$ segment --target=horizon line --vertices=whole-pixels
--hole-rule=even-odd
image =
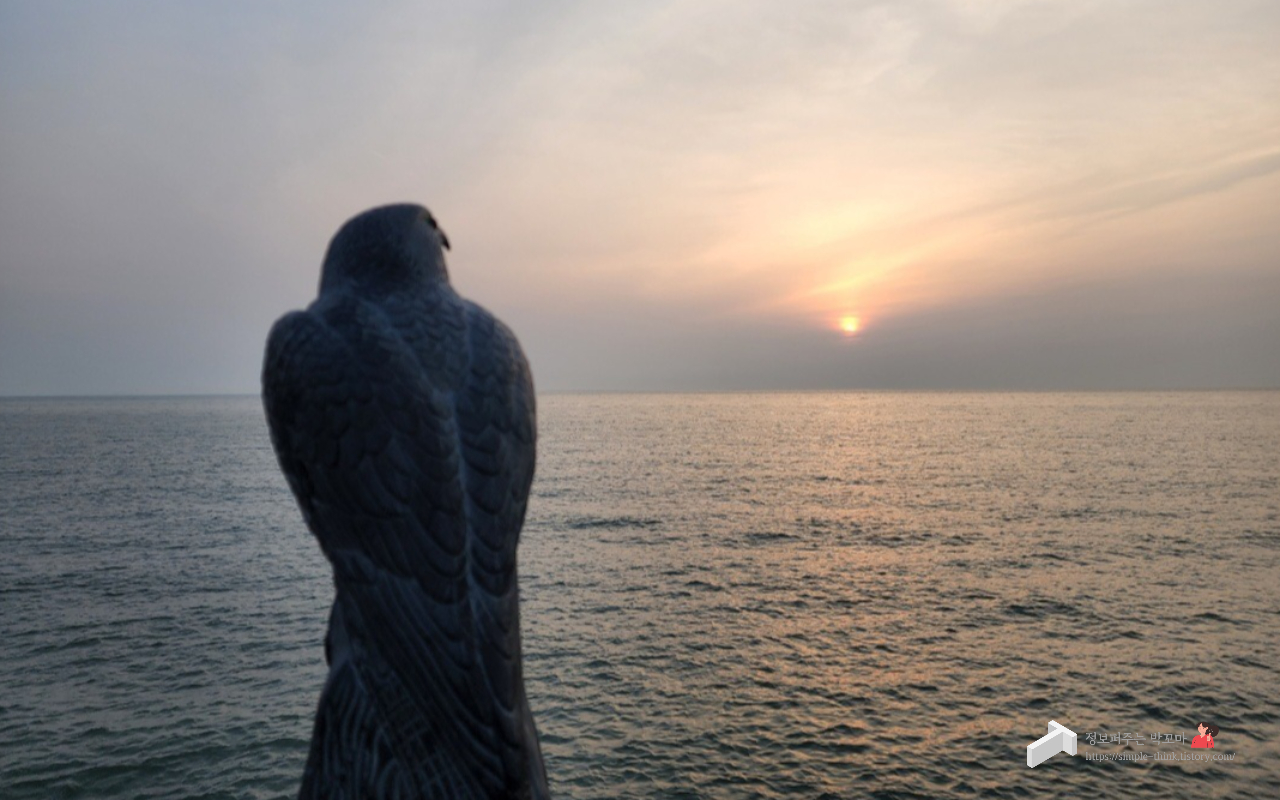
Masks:
[[[938,388],[748,388],[726,389],[555,389],[535,392],[539,395],[736,395],[763,394],[1106,394],[1235,393],[1280,391],[1280,385],[1274,386],[1235,387],[1133,388]],[[0,401],[21,400],[196,399],[227,398],[260,398],[260,393],[238,392],[199,392],[181,393],[160,392],[152,393],[18,394],[0,394]]]

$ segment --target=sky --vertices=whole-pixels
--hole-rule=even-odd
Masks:
[[[520,337],[540,390],[665,391],[871,389],[1080,390],[1280,387],[1280,3],[953,0],[885,3],[824,2],[250,3],[0,2],[0,395],[256,393],[266,332],[277,317],[314,299],[324,248],[342,221],[371,206],[410,200],[428,206],[450,238],[449,268],[455,287],[502,318]]]

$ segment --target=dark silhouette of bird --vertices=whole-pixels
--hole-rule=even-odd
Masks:
[[[369,210],[348,221],[333,238],[325,255],[318,297],[307,309],[282,316],[269,333],[262,376],[264,406],[276,455],[307,524],[332,566],[335,591],[325,646],[329,672],[319,703],[299,798],[436,798],[452,800],[548,797],[544,764],[523,683],[516,554],[535,463],[535,400],[530,371],[515,335],[483,308],[459,296],[450,285],[443,254],[450,244],[428,210],[416,205],[392,205]]]

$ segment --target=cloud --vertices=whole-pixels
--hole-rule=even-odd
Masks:
[[[1280,58],[1273,48],[1280,12],[1268,4],[919,2],[892,4],[799,3],[473,4],[290,7],[287,3],[230,7],[163,4],[62,5],[56,15],[35,4],[8,3],[0,16],[0,326],[0,392],[254,391],[262,341],[274,317],[311,299],[327,239],[345,218],[370,205],[404,199],[427,202],[450,234],[455,284],[514,324],[536,357],[543,388],[647,388],[845,385],[830,375],[876,376],[870,384],[914,386],[984,376],[996,384],[1059,385],[1059,378],[1020,358],[1021,379],[992,368],[957,374],[950,361],[929,358],[992,319],[1008,339],[1028,341],[1043,321],[996,308],[1010,298],[1054,298],[1064,285],[1092,287],[1074,301],[1082,309],[1105,308],[1117,279],[1161,286],[1164,274],[1275,274],[1280,247],[1267,213],[1280,197]],[[1168,385],[1259,384],[1273,372],[1260,344],[1273,330],[1264,318],[1236,341],[1245,361],[1212,356],[1199,372],[1158,360]],[[1085,366],[1068,371],[1083,387],[1124,381],[1126,330],[1137,353],[1146,334],[1115,324],[1116,338],[1062,336],[1052,344]],[[1254,298],[1243,287],[1200,310],[1210,327],[1232,327]],[[859,313],[868,322],[854,349],[830,336],[833,317]],[[916,356],[907,342],[935,336]]]

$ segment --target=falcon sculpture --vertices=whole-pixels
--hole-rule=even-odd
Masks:
[[[452,290],[443,256],[450,242],[426,208],[405,204],[370,209],[347,222],[333,237],[324,259],[318,296],[307,309],[282,316],[269,333],[262,375],[264,406],[276,455],[306,522],[332,566],[335,592],[324,649],[329,670],[317,710],[299,798],[426,798],[452,800],[548,797],[545,770],[522,675],[516,554],[535,463],[535,400],[529,367],[515,336],[498,319]]]

